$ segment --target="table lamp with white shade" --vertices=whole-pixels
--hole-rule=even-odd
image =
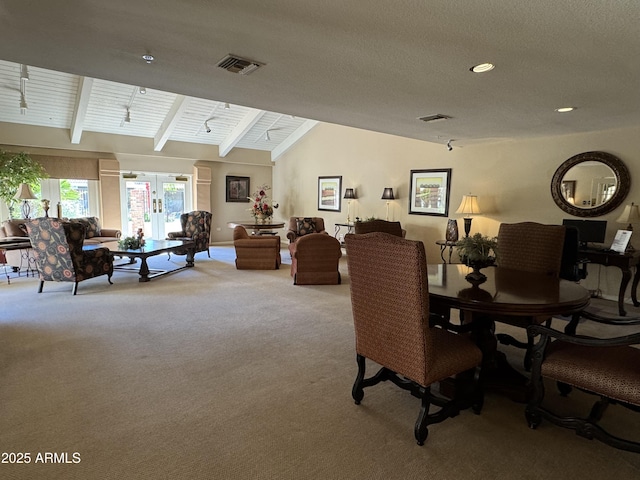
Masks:
[[[616,221],[617,223],[628,224],[626,230],[633,231],[633,223],[637,223],[640,222],[640,210],[638,205],[636,205],[632,202],[630,205],[626,205],[624,209],[622,214],[618,217]]]
[[[470,195],[463,195],[462,200],[459,207],[455,213],[467,215],[463,218],[464,222],[465,236],[468,237],[470,232],[472,219],[470,215],[474,215],[481,214],[478,204],[477,200],[477,196],[469,194]]]
[[[28,201],[37,198],[33,193],[30,187],[27,183],[21,183],[14,198],[18,199],[23,201],[21,208],[24,220],[29,218],[31,207]]]

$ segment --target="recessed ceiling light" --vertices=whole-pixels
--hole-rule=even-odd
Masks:
[[[555,109],[556,112],[561,113],[571,112],[571,111],[575,110],[575,107],[563,107]]]
[[[146,62],[147,63],[149,64],[154,61],[154,56],[150,54],[145,54],[141,56]]]
[[[490,71],[494,69],[495,67],[496,66],[491,63],[481,63],[470,68],[470,72],[471,71],[475,73],[482,73]]]

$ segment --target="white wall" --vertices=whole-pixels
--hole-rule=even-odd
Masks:
[[[640,202],[640,193],[634,179],[640,179],[640,128],[588,134],[504,142],[484,145],[456,147],[450,153],[445,146],[383,134],[329,124],[320,124],[275,162],[273,186],[281,201],[281,214],[285,219],[293,215],[320,216],[325,219],[328,231],[333,232],[333,224],[345,222],[347,214],[345,199],[340,213],[317,210],[317,176],[342,176],[343,188],[356,188],[358,197],[351,205],[351,216],[385,218],[386,202],[380,199],[384,187],[393,187],[397,200],[392,202],[390,220],[399,220],[407,231],[407,238],[424,241],[429,262],[440,262],[439,249],[434,242],[444,238],[447,218],[458,218],[459,230],[463,232],[462,216],[454,214],[463,195],[470,193],[478,195],[483,214],[473,220],[472,231],[495,236],[501,222],[533,221],[554,224],[571,217],[556,206],[550,194],[551,177],[562,162],[576,154],[594,150],[605,151],[619,157],[629,168],[632,180],[631,192],[623,204],[612,213],[597,218],[608,221],[607,243],[611,242],[617,229],[625,227],[615,222],[627,202]],[[408,197],[410,169],[452,168],[449,217],[440,217],[408,214]],[[600,287],[608,298],[616,298],[621,276],[619,269],[594,266],[589,267],[589,278],[582,283],[589,289]],[[523,254],[526,254],[526,240],[523,240]]]

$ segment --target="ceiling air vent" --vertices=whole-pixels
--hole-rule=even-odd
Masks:
[[[246,59],[230,54],[218,62],[217,66],[226,70],[230,72],[235,73],[242,75],[247,75],[251,73],[265,64],[251,60]]]
[[[421,117],[418,117],[418,119],[424,122],[429,122],[447,120],[451,118],[451,117],[446,115],[440,114],[432,114],[434,115],[429,115]]]

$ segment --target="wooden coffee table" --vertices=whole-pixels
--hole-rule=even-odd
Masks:
[[[91,245],[86,245],[82,248],[89,250],[101,247],[105,247],[109,249],[114,256],[126,257],[130,259],[130,263],[124,264],[114,265],[114,269],[123,270],[136,270],[131,265],[135,263],[136,259],[140,259],[139,278],[139,282],[147,282],[154,278],[177,272],[190,267],[194,267],[195,242],[190,240],[159,240],[147,239],[143,247],[136,249],[121,249],[117,241]],[[172,269],[163,270],[157,269],[149,269],[147,262],[148,258],[165,252],[170,253],[185,248],[187,249],[186,262],[184,266]]]

